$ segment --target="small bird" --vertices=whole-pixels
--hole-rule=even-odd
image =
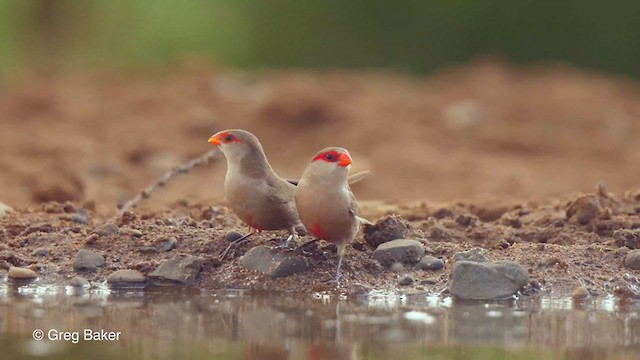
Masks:
[[[303,224],[316,238],[331,242],[337,245],[339,259],[337,267],[335,281],[337,282],[341,276],[340,269],[344,256],[346,245],[352,241],[358,232],[360,224],[367,221],[357,216],[358,210],[358,204],[349,186],[348,174],[352,159],[346,149],[338,147],[328,147],[316,153],[302,175],[295,192],[295,203]]]
[[[296,186],[276,174],[267,159],[262,146],[257,138],[248,131],[237,129],[232,129],[219,132],[209,138],[209,142],[218,146],[226,158],[228,166],[224,186],[225,196],[231,210],[244,222],[257,231],[268,230],[288,230],[290,235],[284,246],[296,238],[296,227],[302,225],[295,205],[294,197]],[[253,231],[238,240],[242,240],[255,232]],[[226,255],[227,249],[222,256]]]

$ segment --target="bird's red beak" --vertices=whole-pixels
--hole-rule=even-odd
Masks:
[[[208,142],[217,146],[219,146],[221,145],[221,141],[219,137],[216,135],[214,135],[209,138]]]
[[[339,156],[338,161],[338,165],[342,167],[350,166],[349,165],[353,162],[348,152],[344,152]]]

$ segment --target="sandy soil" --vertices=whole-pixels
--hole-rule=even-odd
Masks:
[[[503,64],[477,63],[417,79],[390,73],[299,72],[238,73],[192,65],[178,67],[159,74],[88,73],[33,78],[0,86],[0,200],[17,210],[0,219],[0,268],[25,265],[38,271],[43,281],[60,282],[76,274],[71,265],[78,248],[89,248],[104,254],[108,264],[94,273],[82,274],[91,280],[102,280],[115,269],[134,268],[148,274],[163,260],[184,254],[200,255],[206,262],[196,285],[207,288],[232,287],[309,291],[327,288],[320,282],[333,272],[337,255],[324,243],[307,254],[313,270],[275,281],[242,269],[236,259],[250,247],[260,243],[279,244],[284,234],[262,234],[237,250],[230,259],[220,262],[217,255],[229,244],[223,238],[229,230],[245,231],[241,223],[223,206],[222,185],[226,165],[220,160],[177,179],[130,214],[115,220],[121,226],[118,234],[100,237],[90,235],[116,213],[116,208],[169,169],[209,150],[208,136],[224,128],[245,128],[259,136],[275,169],[284,177],[298,177],[312,153],[327,145],[345,146],[354,154],[355,170],[372,169],[374,174],[353,188],[371,221],[396,212],[411,224],[413,238],[422,239],[435,255],[448,262],[444,270],[435,272],[407,269],[395,273],[382,268],[371,258],[372,247],[358,238],[345,263],[343,289],[351,293],[397,288],[398,278],[409,272],[417,282],[401,290],[405,292],[444,291],[453,253],[475,246],[484,247],[491,260],[513,259],[528,268],[532,281],[528,292],[567,295],[582,283],[595,295],[626,292],[640,272],[624,269],[623,256],[638,243],[640,196],[636,195],[640,162],[640,122],[640,87],[634,82],[559,67],[515,69]],[[139,248],[160,243],[172,236],[179,240],[176,250],[142,255]],[[85,225],[73,218],[86,209],[89,223]],[[47,248],[48,256],[37,256],[33,250]],[[596,189],[601,180],[608,186]]]

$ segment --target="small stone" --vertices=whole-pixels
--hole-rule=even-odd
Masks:
[[[461,261],[482,262],[491,262],[484,254],[483,249],[479,248],[473,248],[466,251],[454,254],[454,261]]]
[[[69,281],[69,285],[73,286],[74,287],[85,287],[89,286],[89,281],[83,277],[81,276],[75,276]]]
[[[85,242],[87,244],[92,244],[96,242],[99,238],[100,237],[99,235],[94,233],[88,236]]]
[[[95,271],[99,267],[104,265],[105,261],[103,255],[94,252],[86,249],[81,249],[77,254],[73,265],[74,269],[79,270],[84,270]]]
[[[139,251],[144,254],[157,253],[158,251],[155,247],[151,246],[143,246],[145,247],[141,247]]]
[[[229,242],[233,242],[241,238],[243,235],[236,231],[230,231],[225,234],[225,240]]]
[[[635,270],[640,270],[640,250],[636,249],[629,252],[626,256],[624,260],[624,265],[628,268]]]
[[[630,249],[640,249],[640,230],[636,229],[632,230],[628,229],[619,229],[614,231],[612,235],[616,242],[617,246],[625,246]]]
[[[10,267],[8,273],[8,278],[16,280],[28,280],[35,279],[37,276],[36,272],[30,269],[18,267]]]
[[[576,300],[584,299],[590,296],[590,294],[586,286],[582,285],[575,289],[572,295],[572,298]]]
[[[405,286],[412,285],[415,281],[413,277],[409,275],[404,275],[399,279],[398,284],[401,286]]]
[[[119,231],[119,227],[115,224],[113,223],[109,223],[95,230],[94,233],[102,237],[109,236],[113,234],[115,234]]]
[[[273,278],[284,277],[307,270],[308,266],[307,259],[303,256],[293,254],[289,252],[280,253],[268,247],[262,245],[254,247],[248,251],[240,258],[240,262],[243,267],[271,276]]]
[[[143,232],[141,230],[135,229],[133,229],[129,231],[130,235],[131,235],[135,237],[141,237],[143,236]]]
[[[169,226],[174,226],[176,224],[174,220],[169,218],[165,218],[161,221],[163,221],[164,225]]]
[[[404,238],[411,229],[411,227],[407,221],[396,215],[391,215],[383,218],[378,221],[373,225],[366,224],[364,227],[364,240],[373,247],[377,247],[382,244],[394,240]]]
[[[34,250],[31,254],[32,256],[39,257],[43,257],[48,255],[49,254],[49,250],[47,248],[43,247],[42,247]]]
[[[422,258],[418,264],[418,268],[419,268],[423,270],[438,270],[444,268],[444,261],[433,256],[431,256],[427,255]]]
[[[114,285],[139,284],[146,282],[146,277],[140,272],[136,270],[124,269],[126,270],[118,270],[110,274],[107,278],[107,283]]]
[[[405,270],[403,264],[399,262],[395,262],[390,266],[390,270],[397,273],[402,272]]]
[[[160,245],[159,250],[165,252],[170,251],[176,247],[178,243],[178,241],[175,237],[171,237],[165,241],[161,244]]]
[[[383,265],[388,266],[395,262],[408,263],[417,263],[421,258],[425,252],[424,246],[418,240],[404,239],[399,239],[380,244],[373,253],[373,258]]]
[[[438,283],[438,280],[433,278],[429,278],[421,281],[420,284],[425,285],[434,285]]]
[[[88,223],[88,219],[87,215],[79,214],[73,214],[70,218],[71,221],[81,224],[86,224]]]
[[[623,279],[628,282],[637,283],[638,281],[636,277],[629,273],[625,273],[623,276]]]
[[[154,285],[190,285],[194,283],[201,269],[202,261],[198,258],[194,256],[186,256],[186,257],[170,259],[163,262],[153,272],[149,274],[149,278]]]
[[[569,219],[574,218],[580,224],[584,225],[588,224],[597,217],[601,210],[599,205],[597,196],[592,194],[584,195],[579,197],[568,206],[566,210],[566,218]]]
[[[13,211],[13,209],[7,205],[2,202],[0,202],[0,218],[4,216]]]
[[[449,279],[449,289],[452,296],[461,299],[472,299],[481,300],[502,298],[506,298],[515,294],[529,283],[529,277],[526,269],[514,262],[507,261],[494,263],[488,262],[458,261],[453,264]]]

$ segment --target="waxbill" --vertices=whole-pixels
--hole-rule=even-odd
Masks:
[[[354,238],[358,232],[360,223],[367,221],[357,216],[358,204],[348,184],[348,173],[352,160],[346,148],[330,147],[320,151],[314,156],[302,175],[295,192],[295,203],[301,219],[307,230],[318,239],[325,240],[336,244],[339,258],[335,281],[340,279],[340,270],[346,247]]]
[[[224,186],[225,197],[231,210],[244,222],[257,231],[268,230],[288,230],[290,234],[285,246],[296,237],[296,226],[302,225],[295,204],[294,197],[296,186],[278,176],[268,162],[262,146],[257,138],[252,134],[246,131],[238,129],[233,129],[219,132],[209,138],[210,143],[217,145],[226,158],[228,166]]]

